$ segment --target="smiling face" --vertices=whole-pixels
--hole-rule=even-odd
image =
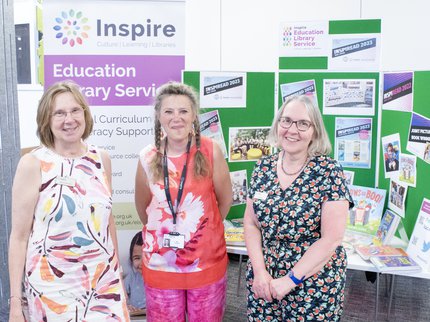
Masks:
[[[278,144],[285,152],[291,156],[300,157],[308,154],[308,148],[312,140],[314,132],[314,128],[312,125],[307,131],[299,131],[297,127],[297,123],[293,123],[289,129],[282,128],[279,122],[278,125]],[[293,100],[286,105],[282,113],[281,117],[288,118],[294,122],[303,120],[312,123],[304,103],[298,100]]]
[[[63,146],[80,143],[85,130],[85,114],[83,109],[74,97],[72,93],[67,92],[58,94],[53,102],[52,111],[50,122],[50,126],[54,139],[54,144],[56,148],[59,145]]]
[[[166,97],[162,101],[159,116],[159,120],[169,140],[169,141],[180,142],[188,140],[188,136],[192,131],[192,125],[196,117],[195,113],[193,111],[191,101],[187,96],[181,95],[171,95]]]
[[[131,261],[132,259],[132,265],[135,270],[140,271],[141,271],[142,267],[142,246],[136,244],[133,248],[132,256]]]

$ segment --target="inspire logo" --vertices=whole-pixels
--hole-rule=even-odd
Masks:
[[[88,39],[88,31],[91,27],[87,24],[88,22],[88,18],[84,17],[81,11],[74,13],[76,12],[72,9],[67,12],[65,11],[61,11],[61,16],[55,18],[56,24],[53,28],[56,32],[56,38],[61,39],[62,45],[68,45],[73,48],[76,45],[82,45],[84,39]]]
[[[285,26],[283,32],[282,38],[283,42],[283,46],[286,47],[291,47],[292,43],[292,27],[290,26]]]

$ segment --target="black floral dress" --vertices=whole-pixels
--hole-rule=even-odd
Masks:
[[[313,243],[321,237],[321,209],[324,201],[348,200],[352,208],[353,202],[345,183],[341,165],[336,161],[326,156],[313,157],[292,184],[284,190],[280,185],[276,170],[279,153],[258,160],[251,178],[248,197],[253,199],[253,208],[259,222],[262,236],[262,247],[267,271],[275,278],[285,276]],[[253,270],[249,260],[247,272],[248,306],[247,312],[249,321],[339,321],[343,310],[344,291],[347,261],[346,253],[343,247],[339,246],[324,267],[319,272],[308,278],[284,297],[281,301],[275,300],[268,302],[260,298],[255,298],[251,288],[253,281]]]

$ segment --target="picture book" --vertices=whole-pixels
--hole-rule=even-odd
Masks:
[[[345,249],[349,252],[354,252],[354,250],[355,246],[360,245],[370,245],[372,242],[372,236],[368,234],[365,234],[354,231],[347,229],[346,228],[342,244]]]
[[[407,256],[407,254],[404,250],[400,248],[396,248],[392,246],[386,245],[376,246],[378,245],[356,245],[355,250],[363,259],[368,260],[373,256],[389,256],[398,255]]]
[[[226,243],[227,245],[236,246],[245,246],[244,231],[243,224],[243,220],[234,219],[232,220],[224,220],[225,236]]]
[[[410,239],[407,250],[408,254],[426,270],[430,270],[430,200],[424,198],[422,203],[421,208],[416,221],[413,232]]]
[[[380,223],[384,205],[385,202],[386,190],[366,187],[350,185],[349,190],[354,202],[354,207],[349,210],[349,215],[347,221],[347,229],[368,234],[372,236],[375,236]]]
[[[396,272],[400,271],[417,272],[421,272],[421,267],[413,259],[408,256],[403,256],[374,256],[370,257],[370,260],[376,267],[380,272]]]
[[[387,209],[381,219],[376,235],[373,240],[374,245],[385,245],[389,243],[397,228],[400,220],[400,216],[396,215],[392,210]]]

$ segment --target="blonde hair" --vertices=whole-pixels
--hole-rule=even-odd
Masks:
[[[191,87],[182,83],[176,82],[168,82],[160,87],[157,91],[154,108],[155,110],[155,122],[154,126],[155,134],[154,138],[155,140],[155,145],[157,152],[155,156],[150,163],[150,167],[154,181],[160,180],[162,177],[162,155],[160,151],[161,143],[163,136],[160,120],[159,121],[161,107],[164,99],[170,96],[185,96],[190,100],[192,111],[195,116],[195,120],[193,121],[194,133],[197,149],[194,161],[194,166],[193,173],[196,178],[209,176],[210,174],[208,162],[205,156],[200,150],[201,141],[200,124],[198,119],[199,109],[196,91]]]
[[[82,94],[78,85],[72,81],[68,80],[69,81],[63,81],[57,82],[50,86],[44,93],[39,102],[36,119],[37,121],[37,135],[44,146],[52,148],[54,147],[54,136],[50,126],[53,108],[53,105],[58,95],[65,93],[71,93],[80,106],[84,109],[85,129],[81,139],[87,139],[93,130],[93,119],[85,96]]]
[[[296,101],[303,103],[306,108],[312,124],[314,128],[313,136],[311,142],[308,147],[308,155],[312,157],[320,155],[326,155],[330,154],[332,149],[330,141],[326,130],[323,121],[321,113],[319,109],[316,105],[312,99],[305,95],[298,96],[293,96],[289,98],[283,103],[281,107],[278,111],[274,119],[270,129],[269,136],[269,142],[279,148],[278,135],[278,124],[284,110],[289,103]]]

